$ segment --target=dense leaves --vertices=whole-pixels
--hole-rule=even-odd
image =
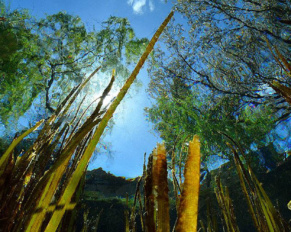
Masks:
[[[158,49],[149,69],[151,80],[149,91],[156,103],[151,109],[147,109],[150,120],[155,123],[155,127],[166,141],[169,146],[181,148],[186,136],[198,133],[202,139],[202,147],[205,157],[216,153],[227,158],[230,154],[225,142],[226,136],[230,136],[241,143],[244,148],[250,150],[251,144],[260,146],[264,144],[264,136],[273,128],[275,124],[289,117],[290,107],[272,88],[271,82],[275,80],[287,86],[291,84],[288,75],[277,62],[270,50],[275,45],[283,56],[290,60],[291,29],[289,19],[291,8],[289,1],[281,1],[269,0],[264,2],[243,0],[225,1],[184,0],[176,3],[175,8],[183,17],[187,21],[187,25],[174,22],[168,27],[163,40],[168,50]],[[266,41],[270,41],[270,47]]]
[[[179,91],[182,96],[178,96],[173,94],[167,94],[158,97],[155,105],[147,111],[151,121],[155,123],[155,128],[161,133],[161,137],[166,141],[169,148],[171,148],[175,145],[179,149],[185,142],[185,138],[189,138],[192,134],[198,134],[201,138],[203,158],[205,160],[212,155],[218,155],[224,158],[228,158],[232,155],[226,143],[227,136],[231,136],[235,140],[240,142],[245,148],[249,148],[253,142],[259,146],[264,144],[264,137],[272,128],[274,120],[270,115],[271,109],[263,105],[246,105],[241,108],[239,99],[231,96],[221,96],[218,98],[214,98],[211,95],[200,98],[198,90],[194,88],[190,89],[187,85],[184,90]],[[177,89],[177,80],[173,86]]]
[[[37,59],[37,55],[39,52],[38,48],[34,46],[34,42],[37,38],[32,33],[27,22],[30,16],[25,12],[20,12],[16,11],[9,14],[4,14],[3,19],[5,20],[0,21],[0,90],[0,117],[5,123],[10,116],[17,112],[21,115],[29,106],[38,93],[38,89],[42,89],[42,83],[39,82],[41,77],[37,70],[37,64],[32,62]]]
[[[33,101],[41,92],[44,97],[42,104],[50,114],[54,112],[59,102],[74,85],[80,83],[84,76],[94,68],[101,66],[103,72],[111,71],[115,67],[118,76],[122,77],[126,77],[129,73],[125,65],[135,61],[141,54],[148,42],[148,39],[140,39],[136,38],[134,32],[126,18],[111,17],[103,23],[100,31],[88,31],[79,17],[70,15],[64,12],[60,12],[54,15],[50,15],[43,19],[33,19],[25,11],[16,11],[9,13],[5,12],[5,21],[0,22],[1,43],[1,47],[0,68],[1,76],[0,103],[1,111],[0,118],[3,123],[7,123],[7,120],[12,117],[15,122],[30,107]]]

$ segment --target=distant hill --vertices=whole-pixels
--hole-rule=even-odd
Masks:
[[[102,209],[102,212],[98,227],[98,231],[107,232],[123,232],[125,227],[125,219],[124,212],[127,208],[125,201],[127,193],[131,204],[133,199],[139,177],[131,179],[126,179],[123,177],[118,177],[106,172],[101,168],[91,171],[87,171],[86,180],[82,202],[83,208],[79,213],[79,223],[81,223],[83,215],[84,209],[89,209],[89,217],[93,223]],[[241,232],[245,232],[254,231],[252,225],[252,221],[248,211],[247,205],[234,167],[231,166],[229,162],[219,168],[210,172],[209,180],[203,182],[200,189],[199,206],[199,220],[207,221],[207,206],[210,202],[212,212],[218,216],[218,222],[220,225],[220,219],[219,215],[221,215],[213,189],[215,185],[214,177],[219,174],[222,182],[224,186],[228,186],[231,199],[232,199],[238,224]],[[267,173],[256,170],[256,175],[275,206],[281,213],[284,218],[288,221],[291,217],[291,211],[287,209],[287,204],[291,199],[291,177],[291,157],[287,157],[286,161]],[[172,225],[175,221],[176,217],[175,206],[171,200],[172,204],[170,209],[171,221]],[[139,217],[137,217],[137,232],[141,231]],[[169,180],[170,195],[172,196],[172,184]],[[78,225],[76,231],[81,231],[81,225]]]
[[[104,197],[108,198],[112,197],[116,197],[125,198],[127,194],[130,196],[134,195],[136,190],[136,187],[139,177],[138,177],[131,179],[127,179],[123,177],[117,177],[110,173],[108,173],[101,168],[96,169],[91,171],[87,171],[86,176],[85,192],[91,192],[93,191],[99,194],[95,194],[102,198]]]
[[[136,190],[137,184],[140,177],[133,178],[127,179],[123,177],[119,177],[112,174],[103,170],[102,168],[98,168],[90,171],[87,171],[86,176],[86,181],[84,189],[84,194],[86,199],[91,199],[93,200],[107,198],[126,198],[127,194],[129,198],[134,197]],[[173,196],[173,185],[171,180],[168,180],[169,190],[170,196]],[[143,194],[143,182],[142,180],[140,188],[141,193]]]

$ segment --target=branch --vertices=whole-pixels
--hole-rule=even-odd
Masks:
[[[50,103],[49,96],[49,91],[54,81],[55,77],[55,73],[54,71],[55,67],[51,65],[51,76],[49,80],[48,81],[46,89],[45,87],[46,93],[46,107],[49,111],[51,113],[55,112],[55,109],[53,109]]]

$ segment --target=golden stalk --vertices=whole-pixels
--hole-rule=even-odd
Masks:
[[[6,165],[9,159],[9,156],[13,150],[22,139],[38,128],[44,121],[45,120],[39,120],[41,121],[37,122],[35,126],[31,128],[26,131],[21,135],[13,141],[6,151],[0,158],[0,176],[2,175],[6,167]]]
[[[178,219],[176,227],[176,232],[189,232],[187,231],[196,232],[197,230],[198,207],[198,203],[200,184],[200,143],[199,138],[196,134],[192,140],[189,144],[188,157],[185,165],[184,176],[185,179],[181,196],[179,208],[178,213]]]
[[[167,177],[167,167],[166,152],[164,144],[158,144],[157,149],[157,155],[156,164],[154,168],[157,170],[157,176],[153,176],[157,179],[158,188],[157,189],[157,210],[158,208],[157,217],[157,232],[169,232],[170,230],[170,226],[169,205],[169,198],[168,193],[169,191]]]

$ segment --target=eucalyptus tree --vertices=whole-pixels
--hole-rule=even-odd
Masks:
[[[33,19],[28,14],[21,11],[15,11],[5,15],[5,22],[1,22],[1,33],[5,32],[5,27],[10,29],[7,35],[14,38],[16,45],[11,46],[9,58],[9,62],[1,57],[3,66],[9,67],[10,73],[4,69],[0,70],[2,75],[0,96],[1,120],[6,123],[8,118],[12,116],[15,122],[31,105],[33,100],[42,92],[45,97],[44,107],[51,113],[55,110],[62,97],[66,95],[72,86],[81,82],[85,74],[100,66],[102,67],[102,71],[105,72],[115,67],[118,75],[125,77],[128,73],[126,66],[133,61],[139,56],[147,44],[147,39],[137,39],[134,32],[127,19],[115,17],[111,17],[106,21],[102,23],[102,27],[99,31],[93,30],[89,32],[79,17],[70,15],[64,12],[60,12],[42,19]],[[13,60],[14,64],[13,69],[10,64]]]
[[[231,95],[221,95],[215,98],[212,93],[201,96],[201,89],[194,86],[191,87],[180,79],[175,78],[169,89],[159,89],[159,96],[155,98],[156,102],[152,107],[146,109],[150,121],[154,123],[154,127],[160,134],[166,145],[169,150],[174,149],[174,151],[180,153],[188,139],[194,134],[198,134],[201,140],[202,158],[203,161],[208,161],[211,156],[218,156],[227,160],[232,156],[232,152],[227,145],[226,141],[230,137],[241,144],[245,151],[250,151],[251,145],[262,146],[266,144],[265,136],[272,130],[275,120],[271,115],[272,109],[265,105],[241,105],[241,101],[238,97]]]
[[[290,79],[274,58],[267,44],[266,40],[270,41],[271,46],[276,46],[281,53],[287,60],[291,59],[290,55],[291,35],[290,18],[291,6],[289,1],[279,1],[273,0],[261,1],[235,0],[231,1],[217,0],[206,1],[202,0],[182,0],[175,3],[176,10],[181,13],[187,24],[172,23],[165,34],[164,41],[170,51],[170,55],[163,55],[163,52],[157,52],[156,67],[160,67],[164,72],[166,79],[170,76],[186,79],[194,84],[203,86],[210,90],[220,94],[228,94],[240,96],[245,103],[261,104],[265,102],[272,105],[274,113],[279,112],[283,119],[289,115],[290,107],[282,103],[282,98],[270,93],[270,83],[275,80],[286,85],[290,86]],[[179,71],[180,67],[189,69],[188,75],[180,75]],[[155,76],[155,70],[152,75],[154,82],[159,82]]]
[[[181,148],[185,136],[196,133],[200,134],[202,146],[205,157],[215,154],[220,154],[226,158],[231,155],[225,143],[226,136],[230,136],[241,143],[245,149],[249,150],[252,143],[259,145],[264,145],[264,136],[273,128],[275,124],[288,117],[291,109],[282,97],[275,93],[270,84],[274,81],[290,86],[290,79],[285,71],[276,61],[271,51],[275,47],[290,62],[291,39],[290,16],[291,6],[289,1],[279,1],[271,0],[263,1],[235,0],[231,1],[217,0],[182,0],[175,3],[175,8],[182,16],[186,23],[174,21],[164,33],[163,39],[167,52],[161,48],[156,50],[149,69],[151,80],[149,91],[151,95],[156,101],[152,108],[147,109],[149,117],[168,145],[172,147]],[[173,94],[172,90],[178,86],[180,81],[180,96]]]

